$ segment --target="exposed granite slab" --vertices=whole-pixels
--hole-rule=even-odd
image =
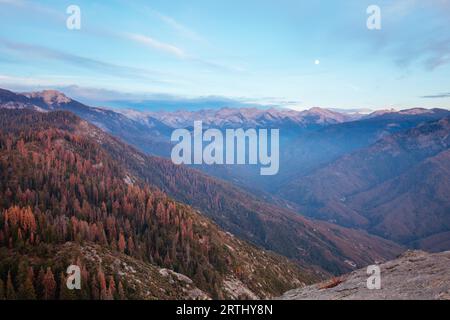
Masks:
[[[366,268],[357,270],[347,275],[317,284],[289,291],[279,298],[285,300],[355,300],[399,300],[412,299],[417,300],[446,299],[450,300],[450,251],[432,254],[421,251],[408,251],[397,259],[379,265],[381,272],[381,289],[375,289],[369,290],[367,287],[367,280],[369,276]]]

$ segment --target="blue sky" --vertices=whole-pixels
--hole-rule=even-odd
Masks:
[[[165,97],[169,99],[182,99],[214,96],[246,102],[285,106],[298,109],[313,107],[364,108],[450,107],[450,0],[391,0],[289,1],[240,0],[140,1],[112,0],[107,1],[53,0],[32,1],[22,0],[0,0],[0,87],[16,90],[31,90],[56,87],[82,100],[103,103],[108,101],[141,100]],[[73,4],[81,8],[81,30],[66,29],[67,7]],[[368,30],[366,9],[373,3],[381,8],[381,30]]]

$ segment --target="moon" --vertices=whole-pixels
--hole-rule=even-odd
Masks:
[[[314,61],[315,65],[319,65],[320,64],[320,60],[317,59]]]

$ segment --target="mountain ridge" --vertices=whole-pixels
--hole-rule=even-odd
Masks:
[[[336,274],[354,268],[345,261],[352,261],[358,265],[363,265],[378,259],[391,257],[401,250],[398,246],[355,230],[350,230],[324,223],[318,223],[307,221],[295,213],[268,205],[234,187],[206,176],[200,173],[184,167],[175,166],[167,160],[148,157],[124,146],[118,141],[107,138],[108,144],[115,149],[119,147],[121,151],[115,153],[119,159],[128,161],[139,177],[147,177],[152,182],[178,200],[192,205],[206,214],[222,226],[249,241],[297,260],[302,265],[316,265]],[[211,197],[206,197],[197,190],[209,190],[217,196]],[[105,136],[101,131],[95,131],[97,136]],[[367,255],[367,247],[372,247],[372,252]],[[171,177],[175,175],[180,177],[177,182]],[[361,247],[353,246],[355,242],[360,243]],[[333,233],[328,232],[330,228],[334,229]],[[221,199],[218,203],[216,199]]]
[[[303,211],[307,214],[329,220],[340,220],[339,224],[363,227],[377,234],[405,243],[420,240],[416,237],[424,237],[433,236],[432,232],[439,233],[445,232],[449,226],[445,212],[449,206],[446,200],[450,191],[450,187],[447,182],[449,175],[448,164],[450,143],[450,117],[436,121],[422,124],[415,128],[387,136],[370,146],[345,155],[337,160],[290,184],[280,191],[285,193],[284,197],[303,205]]]
[[[276,254],[260,249],[225,232],[207,218],[187,205],[174,201],[153,186],[147,184],[128,170],[126,166],[99,143],[107,138],[116,143],[122,143],[69,112],[61,111],[44,113],[26,110],[0,110],[0,229],[1,279],[7,281],[5,271],[11,270],[15,278],[25,276],[15,271],[20,260],[37,270],[44,267],[45,260],[36,261],[31,254],[36,251],[42,254],[59,245],[69,242],[81,245],[85,243],[94,243],[114,252],[123,253],[141,262],[173,270],[191,278],[195,286],[214,298],[239,298],[227,289],[232,283],[242,288],[243,298],[266,298],[295,282],[304,283],[317,276]],[[16,249],[21,259],[11,259],[10,249]],[[59,263],[54,265],[53,272],[63,272]],[[91,271],[93,284],[96,271]],[[125,282],[116,280],[115,286]]]

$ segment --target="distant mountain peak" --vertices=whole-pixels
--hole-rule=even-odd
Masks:
[[[306,111],[313,113],[330,113],[331,111],[327,109],[320,107],[313,107],[309,109]],[[334,112],[332,113],[336,113],[338,112]]]
[[[378,110],[371,113],[364,118],[371,118],[388,115],[389,116],[393,115],[400,116],[411,116],[430,115],[440,113],[446,113],[449,111],[448,110],[436,108],[431,109],[425,108],[416,107],[414,108],[404,109],[397,111],[399,110],[392,109],[394,108],[388,109]]]
[[[72,101],[71,99],[61,92],[56,90],[45,90],[38,92],[24,93],[25,96],[31,99],[39,99],[43,100],[46,104],[50,106],[55,104],[57,105],[69,103]]]
[[[328,123],[339,123],[348,121],[354,119],[354,117],[350,115],[320,107],[312,107],[312,108],[300,112],[300,116],[308,118],[311,117],[317,118],[315,122],[319,124]]]
[[[416,108],[412,108],[410,109],[401,110],[397,113],[401,114],[414,115],[422,114],[433,113],[434,111],[434,109]]]

